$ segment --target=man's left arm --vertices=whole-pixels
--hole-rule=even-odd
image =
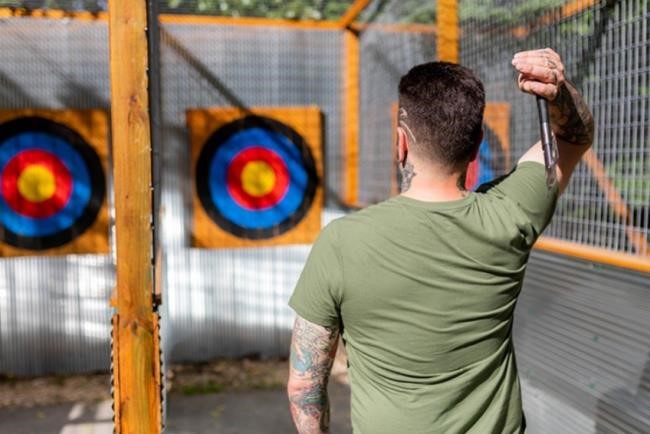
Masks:
[[[298,316],[294,325],[291,347],[289,383],[287,388],[293,420],[299,434],[317,434],[329,432],[329,404],[327,392],[327,387],[330,373],[336,352],[339,334],[339,327],[325,327],[310,322]]]

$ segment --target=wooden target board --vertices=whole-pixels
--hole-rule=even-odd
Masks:
[[[0,112],[0,256],[57,255],[97,253],[102,254],[109,252],[108,233],[108,215],[106,203],[106,175],[108,167],[108,116],[103,110],[10,110]]]
[[[187,120],[191,141],[193,200],[193,246],[207,248],[253,247],[290,244],[309,244],[315,240],[321,228],[322,196],[322,132],[321,111],[316,107],[291,107],[287,108],[256,108],[246,111],[236,108],[212,108],[187,110]]]

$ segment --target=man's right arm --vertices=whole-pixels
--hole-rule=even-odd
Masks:
[[[592,144],[594,136],[594,120],[588,106],[578,91],[564,76],[564,67],[558,54],[549,49],[520,52],[513,59],[513,64],[519,73],[519,86],[522,91],[541,96],[549,100],[549,109],[552,127],[558,143],[558,154],[557,174],[560,192],[565,189],[575,168],[582,157]],[[519,162],[532,161],[544,164],[544,157],[541,142],[538,142],[522,156]]]

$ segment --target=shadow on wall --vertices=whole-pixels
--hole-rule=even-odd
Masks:
[[[595,411],[595,434],[607,434],[623,432],[634,433],[650,432],[650,352],[635,391],[619,388],[607,392],[599,399]]]

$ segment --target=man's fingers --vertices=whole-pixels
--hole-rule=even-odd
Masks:
[[[519,81],[519,87],[522,91],[541,96],[549,100],[554,100],[557,94],[558,90],[556,85],[552,84],[544,83],[537,81],[529,80],[522,76],[520,76]]]
[[[546,83],[557,84],[563,77],[560,71],[543,66],[540,66],[525,62],[517,62],[513,64],[517,71],[525,76],[527,79],[540,81]]]
[[[532,50],[519,52],[514,55],[514,58],[519,58],[540,57],[548,57],[553,59],[557,61],[561,61],[560,56],[553,50],[549,48],[544,48],[546,49]]]
[[[554,69],[564,74],[565,69],[563,63],[560,61],[543,56],[532,56],[525,58],[514,58],[512,61],[513,66],[520,64],[529,64],[544,67],[546,67],[550,69]]]

